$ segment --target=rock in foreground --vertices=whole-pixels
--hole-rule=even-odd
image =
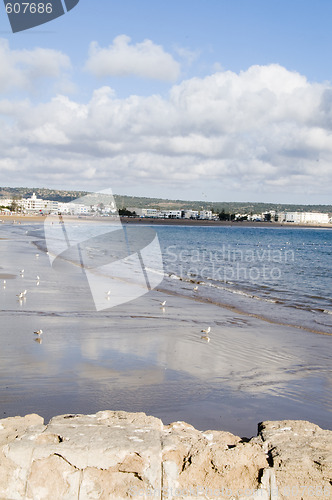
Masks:
[[[210,431],[202,432],[183,422],[179,422],[164,426],[161,420],[141,413],[103,411],[93,415],[67,415],[54,417],[47,426],[39,415],[30,415],[0,420],[0,499],[62,500],[109,499],[137,498],[142,499],[261,499],[297,499],[332,498],[332,431],[323,430],[316,425],[302,421],[281,421],[260,423],[257,437],[247,440],[222,431]]]

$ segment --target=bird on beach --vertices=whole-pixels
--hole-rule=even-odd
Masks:
[[[161,307],[164,307],[165,306],[167,301],[166,300],[160,303]]]
[[[24,277],[24,270],[23,268],[20,272],[21,277]]]
[[[206,341],[209,342],[210,342],[210,337],[207,335],[210,333],[211,329],[210,325],[207,329],[204,329],[200,331],[206,335],[201,336],[201,339]]]
[[[198,290],[198,286],[195,286],[193,289],[194,293],[195,292]]]
[[[17,293],[17,297],[20,299],[18,300],[23,300],[25,298],[27,291],[28,290],[24,290],[24,291],[19,293],[18,295]]]
[[[38,336],[42,334],[43,334],[43,330],[41,328],[40,330],[34,331],[34,334],[38,335]]]

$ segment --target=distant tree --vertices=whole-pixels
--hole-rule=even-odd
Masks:
[[[123,209],[119,209],[118,212],[120,216],[132,217],[136,217],[137,215],[135,211],[131,211],[126,209],[127,208],[121,208]]]
[[[227,220],[227,218],[228,214],[226,214],[224,209],[222,209],[218,216],[219,216],[219,220],[223,221],[226,220]]]
[[[16,200],[14,198],[10,206],[9,207],[10,211],[15,212],[17,212],[18,208],[18,205]]]

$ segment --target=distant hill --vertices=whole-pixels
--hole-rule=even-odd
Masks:
[[[227,213],[239,213],[244,214],[257,213],[259,214],[270,210],[283,211],[316,211],[326,213],[332,213],[332,205],[318,205],[286,204],[263,203],[257,202],[212,202],[204,200],[191,201],[185,200],[175,200],[156,198],[139,197],[115,194],[114,197],[118,209],[123,208],[154,208],[163,210],[182,209],[202,210],[203,209],[213,210],[214,213],[219,213],[223,210]],[[19,188],[0,187],[0,198],[21,197],[30,197],[34,191],[38,197],[51,200],[63,202],[68,202],[80,197],[84,196],[89,193],[85,191],[56,190],[54,189],[17,187]]]
[[[31,188],[19,187],[15,188],[5,187],[0,187],[0,198],[9,198],[13,197],[24,198],[30,197],[34,192],[38,198],[41,198],[55,201],[68,202],[87,194],[87,192],[83,191],[75,191],[55,190],[43,188]]]

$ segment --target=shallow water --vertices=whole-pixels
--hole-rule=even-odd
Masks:
[[[182,419],[201,429],[223,429],[247,437],[255,435],[258,421],[277,419],[306,419],[331,430],[332,390],[331,336],[310,332],[310,323],[305,323],[306,330],[280,325],[267,316],[264,320],[245,313],[223,308],[206,300],[223,301],[202,293],[202,284],[195,293],[192,282],[166,277],[160,287],[165,293],[154,290],[131,302],[97,312],[84,274],[79,266],[64,262],[61,271],[51,268],[48,256],[33,244],[42,233],[37,226],[1,226],[1,236],[7,238],[0,241],[1,272],[15,279],[6,278],[6,285],[0,284],[1,311],[0,394],[0,417],[36,412],[48,419],[58,413],[92,413],[102,409],[141,411],[160,417],[166,423]],[[167,272],[166,233],[161,234],[158,230]],[[200,332],[211,325],[210,342],[204,341]],[[41,343],[37,343],[34,330],[43,329]],[[16,295],[27,288],[26,300],[20,301]],[[174,234],[169,242],[180,244],[180,235],[174,240]],[[168,300],[164,309],[159,303]]]

